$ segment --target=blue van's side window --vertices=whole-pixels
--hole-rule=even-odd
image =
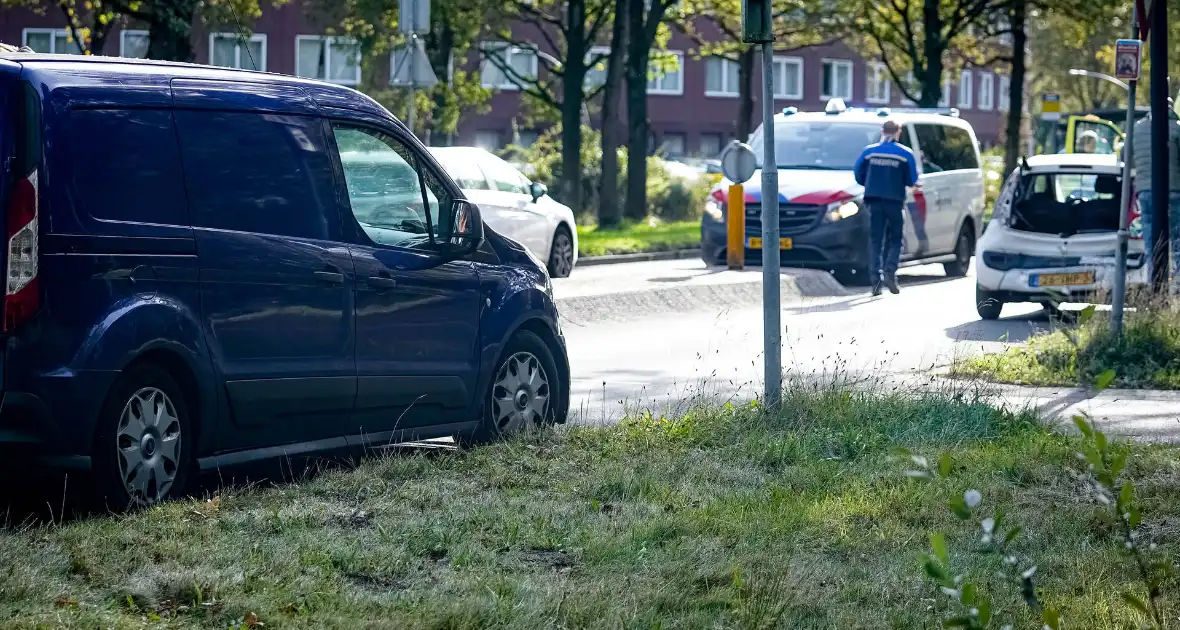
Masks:
[[[101,158],[96,159],[95,143],[85,141],[71,142],[70,150],[76,204],[80,211],[98,220],[155,224],[188,227],[190,223],[184,192],[179,153],[171,112],[164,110],[76,110],[70,114],[70,137],[77,139],[101,139]]]
[[[200,227],[325,240],[333,239],[339,234],[335,186],[331,158],[320,120],[308,117],[247,113],[178,110],[174,113],[179,134],[189,201],[195,224]]]

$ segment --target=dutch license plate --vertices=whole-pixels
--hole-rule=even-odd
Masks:
[[[1087,285],[1095,283],[1095,272],[1083,272],[1081,273],[1051,274],[1036,274],[1030,275],[1029,280],[1030,287],[1055,287],[1064,286]]]
[[[758,237],[751,237],[749,240],[749,247],[752,249],[762,249],[762,238]],[[791,238],[780,238],[780,249],[785,250],[790,250],[793,246],[793,242]]]

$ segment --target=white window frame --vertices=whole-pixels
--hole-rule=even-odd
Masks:
[[[1000,75],[998,84],[997,95],[997,108],[1001,111],[1008,111],[1010,100],[1011,80],[1009,75]]]
[[[331,61],[331,47],[335,44],[340,44],[352,46],[357,46],[357,42],[349,38],[325,35],[296,35],[295,50],[295,74],[302,77],[342,85],[354,86],[361,82],[361,61],[358,47],[358,56],[354,78],[345,80],[332,80]],[[300,44],[305,41],[322,41],[328,44],[325,58],[324,77],[308,77],[303,75],[299,66],[300,60]]]
[[[487,50],[501,48],[505,50],[504,62],[508,67],[512,67],[511,57],[518,54],[523,54],[531,57],[530,72],[532,78],[539,78],[539,56],[529,48],[502,41],[481,42],[479,47],[480,51],[480,84],[485,89],[504,91],[520,91],[521,87],[512,81],[510,77],[497,66],[496,70],[505,76],[504,83],[499,85],[489,84],[486,79],[485,64],[493,64],[487,57]],[[511,48],[521,48],[519,52],[510,52]]]
[[[73,37],[68,29],[56,28],[24,28],[22,31],[22,46],[28,46],[27,39],[30,34],[37,35],[49,35],[52,50],[47,54],[80,54],[81,48],[75,40],[73,44],[79,49],[79,53],[69,53],[56,50],[57,35],[64,35],[68,40]],[[67,44],[71,43],[67,40]]]
[[[676,74],[678,77],[678,86],[673,89],[653,88],[652,83],[654,81],[658,82],[666,77],[666,74],[656,77],[652,75],[652,71],[649,64],[647,94],[652,95],[683,96],[684,90],[684,78],[685,73],[684,52],[677,50],[667,50],[665,51],[653,51],[652,56],[653,60],[657,56],[673,56],[677,58],[678,62],[678,67]]]
[[[136,29],[125,29],[120,32],[119,41],[119,57],[126,57],[125,53],[127,45],[126,40],[128,35],[135,35],[139,36],[150,37],[149,31]],[[145,55],[148,53],[145,49]]]
[[[941,92],[941,96],[937,106],[942,107],[949,107],[951,102],[951,98],[952,84],[948,81],[944,81]]]
[[[974,72],[970,70],[962,70],[960,74],[960,78],[958,86],[958,97],[957,101],[959,109],[972,109],[974,101]]]
[[[254,68],[242,64],[249,62],[248,54],[244,59],[242,53],[241,34],[229,32],[214,32],[209,35],[208,63],[213,66],[215,41],[220,38],[234,40],[236,47],[236,55],[237,69],[253,70]],[[257,42],[261,44],[261,59],[255,60],[258,64],[258,71],[265,72],[267,68],[268,42],[266,34],[256,33],[247,38],[249,42]]]
[[[773,66],[776,80],[774,98],[778,100],[786,100],[797,101],[803,99],[805,76],[805,66],[804,61],[801,57],[789,56],[775,56],[773,60]],[[786,90],[786,67],[794,65],[797,70],[797,80],[791,91]],[[778,91],[781,84],[783,91]]]
[[[587,67],[587,72],[585,82],[585,87],[589,89],[593,89],[605,84],[606,76],[609,71],[609,55],[612,49],[608,46],[593,46],[588,51],[585,58],[585,63],[588,64],[596,57],[603,57],[601,63],[605,64],[603,72],[603,84],[596,84],[590,81],[590,73],[593,71],[592,67]]]
[[[874,104],[882,104],[886,105],[890,103],[892,95],[891,89],[892,83],[887,66],[882,62],[866,62],[866,102]],[[878,91],[874,88],[881,84],[884,84],[884,98],[878,98],[873,95]]]
[[[738,98],[740,95],[740,85],[732,86],[732,92],[728,84],[729,73],[728,68],[729,65],[739,66],[738,62],[729,59],[723,56],[713,56],[705,59],[705,70],[706,74],[705,81],[706,88],[705,93],[705,97],[716,98]],[[711,91],[707,88],[709,83],[708,78],[709,61],[715,59],[720,61],[722,70],[722,91]],[[740,67],[739,70],[739,84],[740,82]]]
[[[980,81],[979,98],[979,109],[985,111],[992,111],[995,106],[995,78],[993,73],[989,72],[981,72],[979,77]]]
[[[853,99],[855,80],[855,65],[852,60],[835,58],[823,58],[821,62],[821,71],[820,75],[821,85],[821,100],[827,100],[835,98],[839,98],[848,101]],[[834,80],[837,74],[836,68],[843,66],[848,68],[849,79],[847,84],[848,94],[828,94],[824,84],[823,75],[824,67],[829,64],[832,64],[832,71]]]

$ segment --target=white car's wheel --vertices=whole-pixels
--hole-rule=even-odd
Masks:
[[[560,225],[555,231],[549,255],[548,268],[551,278],[565,278],[571,275],[574,264],[574,250],[572,236],[568,228],[564,225]]]
[[[1002,312],[1004,302],[999,299],[999,295],[976,286],[976,302],[977,312],[982,319],[987,320],[995,320],[999,318]]]

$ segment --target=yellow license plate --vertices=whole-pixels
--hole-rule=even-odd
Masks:
[[[1084,272],[1082,273],[1052,274],[1044,274],[1034,275],[1030,277],[1030,285],[1034,287],[1052,287],[1063,286],[1086,285],[1095,283],[1095,272]]]
[[[762,249],[762,238],[756,237],[751,237],[749,240],[749,247],[752,249]],[[791,238],[780,238],[780,249],[785,250],[790,250],[793,246],[793,242]]]

